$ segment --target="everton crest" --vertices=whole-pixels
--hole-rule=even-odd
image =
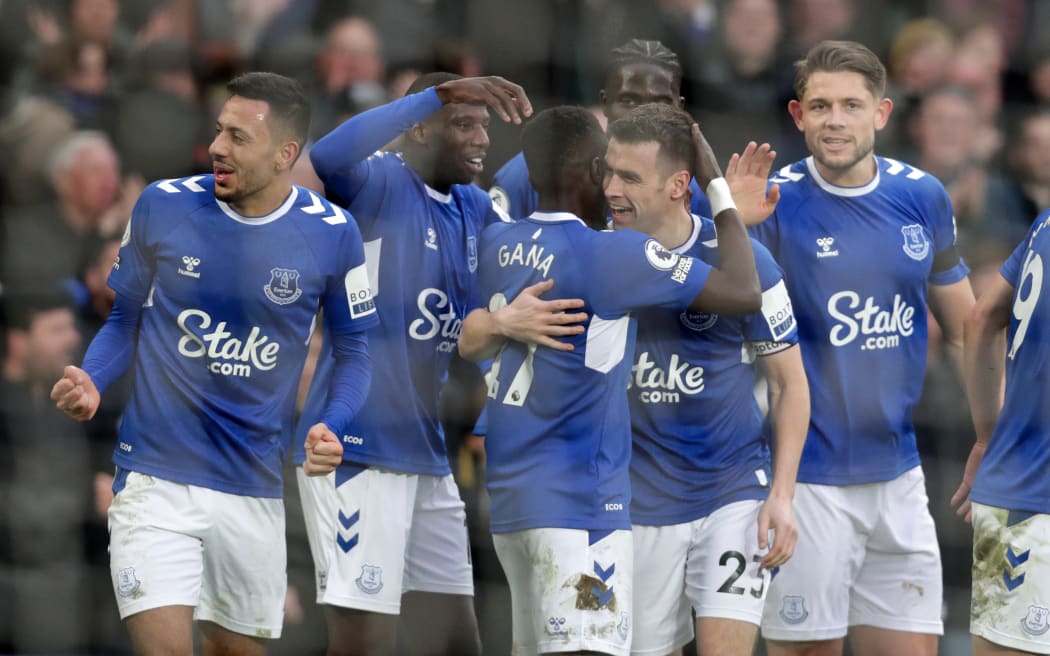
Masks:
[[[382,567],[365,564],[362,566],[361,575],[356,580],[357,586],[364,592],[368,594],[376,594],[383,588],[382,575]]]
[[[786,595],[783,599],[783,606],[779,613],[781,618],[786,622],[790,624],[798,624],[806,620],[808,616],[808,612],[804,606],[804,597],[797,595]]]
[[[117,577],[117,593],[122,597],[127,598],[132,596],[139,591],[141,583],[137,578],[133,567],[119,569]]]
[[[695,331],[703,331],[712,327],[718,320],[718,314],[686,310],[681,313],[680,318],[682,323],[688,328]]]
[[[903,250],[909,257],[917,261],[921,261],[925,259],[930,251],[930,243],[922,226],[918,224],[913,224],[902,227],[901,230],[903,237]]]
[[[1034,636],[1040,636],[1047,632],[1050,627],[1050,623],[1048,623],[1048,617],[1050,617],[1050,609],[1033,605],[1029,607],[1027,616],[1021,620],[1021,627],[1024,632]]]
[[[271,279],[263,289],[268,299],[279,305],[286,305],[294,302],[301,296],[302,292],[298,283],[301,274],[296,270],[276,267],[271,270]]]

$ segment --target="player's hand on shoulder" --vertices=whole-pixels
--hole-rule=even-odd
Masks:
[[[305,442],[306,459],[303,464],[304,472],[311,476],[321,476],[335,471],[342,462],[343,447],[339,439],[325,423],[316,423],[309,430]]]
[[[585,332],[582,322],[586,321],[588,315],[583,312],[571,312],[584,306],[583,299],[562,299],[544,300],[540,297],[552,288],[554,283],[553,279],[547,279],[524,289],[514,298],[512,302],[498,311],[497,319],[500,326],[500,332],[509,339],[520,342],[536,344],[557,350],[569,351],[574,349],[572,344],[557,339]]]
[[[519,124],[533,113],[531,104],[523,88],[499,76],[488,76],[486,77],[464,78],[442,83],[436,87],[437,94],[443,104],[460,103],[482,103],[487,105],[504,121]]]
[[[731,157],[725,173],[734,201],[745,225],[751,226],[759,224],[772,214],[780,198],[780,185],[768,183],[776,153],[767,142],[759,146],[752,140],[747,145],[742,154],[734,153]]]
[[[91,419],[97,411],[100,401],[100,395],[90,376],[83,370],[78,367],[70,365],[65,367],[63,377],[53,387],[49,397],[56,402],[56,407],[70,417],[79,421],[86,421]]]
[[[771,495],[763,504],[759,514],[758,529],[759,548],[764,549],[768,546],[769,550],[761,561],[761,566],[767,570],[783,565],[792,557],[797,540],[798,531],[790,498]],[[774,533],[773,541],[770,545],[768,535],[771,529]]]

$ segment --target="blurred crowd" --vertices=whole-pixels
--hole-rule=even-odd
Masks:
[[[313,100],[312,140],[353,114],[399,96],[418,73],[432,70],[501,75],[524,86],[537,109],[560,103],[596,104],[608,50],[634,37],[660,40],[682,58],[686,101],[723,161],[751,140],[771,142],[778,152],[778,168],[805,155],[805,145],[785,109],[792,92],[793,60],[825,38],[853,38],[871,47],[888,65],[894,113],[875,150],[939,177],[954,202],[961,251],[971,267],[976,292],[1022,237],[1039,210],[1050,207],[1050,41],[1050,3],[1031,0],[671,0],[126,0],[1,0],[0,7],[0,272],[3,372],[0,417],[0,652],[120,652],[127,649],[108,581],[105,516],[111,480],[109,460],[123,399],[119,389],[108,392],[100,416],[82,426],[55,411],[47,393],[66,363],[77,361],[108,313],[113,295],[104,284],[133,203],[147,182],[211,171],[207,148],[226,80],[245,70],[270,70],[300,79]],[[943,552],[948,626],[966,627],[969,576],[969,528],[953,516],[947,502],[972,442],[972,428],[960,384],[932,330],[927,391],[916,417]],[[479,617],[489,646],[507,640],[486,619],[505,612],[496,600],[502,579],[489,544],[481,484],[483,459],[469,441],[454,462],[476,535]],[[276,652],[303,653],[324,644],[324,628],[310,598],[312,572],[292,485],[288,504],[290,592],[286,632]],[[482,187],[518,147],[517,128],[494,123]],[[304,157],[297,181],[319,188]]]

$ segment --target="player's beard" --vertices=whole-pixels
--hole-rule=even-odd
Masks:
[[[809,151],[820,165],[830,171],[837,173],[845,173],[851,171],[859,164],[872,156],[874,143],[874,139],[863,140],[857,139],[853,141],[855,148],[853,156],[848,159],[843,159],[845,153],[837,153],[833,159],[825,154],[821,140],[824,135],[816,135],[812,141],[807,140]]]
[[[214,186],[214,194],[216,198],[230,205],[236,205],[263,189],[266,185],[266,181],[260,181],[257,176],[243,169],[237,168],[234,173],[235,185],[231,188],[221,188],[217,185]]]

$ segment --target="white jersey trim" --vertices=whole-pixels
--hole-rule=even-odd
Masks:
[[[876,171],[873,179],[864,185],[857,187],[844,187],[835,185],[829,182],[821,176],[817,167],[813,156],[806,157],[805,163],[807,168],[820,188],[830,194],[842,197],[856,197],[866,195],[875,189],[879,184],[881,175],[877,159],[872,154],[872,158],[876,164]]]
[[[606,319],[594,315],[588,328],[585,357],[585,367],[603,373],[607,373],[623,360],[625,352],[630,322],[630,313],[616,319]]]
[[[272,212],[266,215],[257,217],[247,217],[242,215],[234,210],[226,203],[216,198],[216,202],[220,209],[230,218],[240,223],[250,225],[261,225],[273,222],[288,213],[288,212],[298,199],[298,188],[292,185],[290,194],[283,204]]]
[[[425,189],[428,196],[433,199],[444,204],[448,204],[452,202],[452,198],[451,194],[445,194],[440,192],[425,184]]]
[[[692,231],[688,239],[682,244],[669,250],[673,253],[681,255],[686,253],[690,249],[691,249],[698,239],[701,233],[702,225],[702,220],[695,214],[690,215],[693,225]],[[717,239],[715,239],[713,244],[717,245]],[[709,242],[705,242],[705,245],[709,245]]]

